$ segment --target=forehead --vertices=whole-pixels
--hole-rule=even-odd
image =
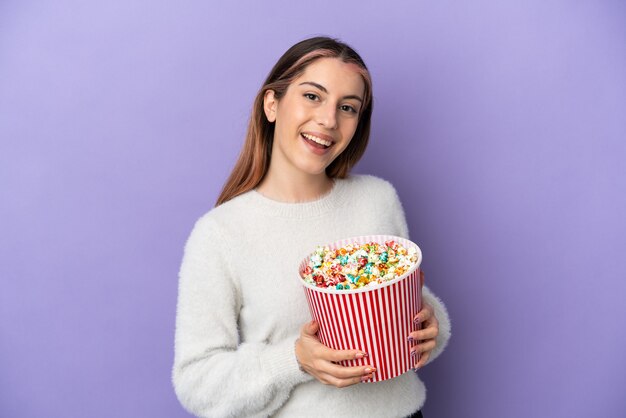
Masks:
[[[321,58],[308,65],[300,76],[294,80],[294,85],[304,81],[311,81],[323,85],[329,92],[329,94],[354,94],[363,95],[365,84],[356,64],[350,63],[346,63],[337,58]]]

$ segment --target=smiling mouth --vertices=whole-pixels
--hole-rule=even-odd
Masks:
[[[307,134],[301,133],[300,135],[310,144],[315,147],[321,149],[326,149],[333,145],[333,142],[322,139],[309,134]]]

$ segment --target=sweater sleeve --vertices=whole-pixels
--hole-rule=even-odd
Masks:
[[[436,346],[431,353],[429,359],[425,364],[428,364],[438,357],[446,347],[451,336],[451,324],[449,315],[444,304],[437,296],[432,293],[428,287],[424,285],[422,289],[422,300],[433,306],[435,316],[439,323],[439,333],[436,339]]]
[[[195,225],[187,241],[179,274],[178,297],[176,319],[174,364],[172,374],[174,389],[179,400],[186,410],[199,417],[269,416],[285,402],[294,386],[312,378],[299,369],[294,352],[295,335],[273,344],[263,343],[240,342],[238,330],[238,314],[241,306],[239,284],[228,263],[228,248],[214,220],[205,214]]]
[[[409,239],[409,230],[404,210],[396,190],[391,183],[387,182],[388,186],[389,204],[389,214],[393,230],[392,233],[404,238]]]
[[[443,302],[435,295],[430,290],[427,286],[424,286],[422,292],[422,299],[433,307],[435,315],[439,323],[439,334],[436,339],[437,343],[435,349],[431,352],[427,365],[440,355],[446,347],[451,336],[451,324],[448,312]],[[398,235],[409,239],[409,235],[408,226],[402,204],[395,189],[390,183],[390,187],[392,191],[391,208],[390,214],[392,218],[392,223]]]

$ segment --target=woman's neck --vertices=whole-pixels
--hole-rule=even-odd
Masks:
[[[258,187],[257,191],[266,197],[277,201],[291,203],[307,202],[316,200],[329,193],[333,186],[333,180],[324,173],[317,175],[311,175],[306,173],[298,172],[280,175],[274,170],[270,168]]]

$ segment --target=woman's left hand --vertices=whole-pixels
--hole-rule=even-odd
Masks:
[[[414,369],[418,369],[424,365],[428,360],[432,351],[436,346],[436,338],[439,332],[439,324],[434,312],[433,306],[425,302],[422,309],[414,318],[415,323],[422,324],[422,329],[410,333],[408,337],[409,341],[415,341],[419,343],[411,348],[412,358],[417,359],[417,353],[421,353],[419,361],[414,365]]]

